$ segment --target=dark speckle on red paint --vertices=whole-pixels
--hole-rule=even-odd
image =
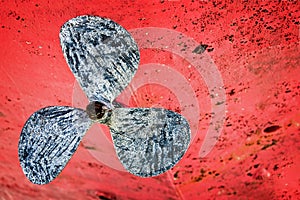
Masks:
[[[273,125],[271,126],[270,126],[264,129],[263,131],[267,133],[275,132],[276,131],[280,129],[282,127],[278,125]]]
[[[274,172],[275,171],[279,169],[278,164],[275,164],[273,168]]]
[[[207,51],[209,52],[211,52],[215,49],[213,48],[208,48]]]
[[[261,149],[262,150],[264,150],[274,145],[276,145],[276,144],[278,141],[274,139],[272,139],[272,142],[263,146]]]
[[[235,89],[231,89],[231,91],[229,93],[230,97],[231,96],[235,94]]]
[[[175,180],[176,179],[178,178],[179,171],[176,171],[173,176]]]
[[[100,195],[97,197],[101,200],[114,200],[110,198],[102,195]]]
[[[207,44],[201,44],[195,48],[192,52],[197,54],[201,54],[204,53],[208,46]]]
[[[114,194],[113,194],[106,192],[96,192],[96,194],[98,197],[98,199],[103,200],[116,200],[117,198],[118,197]]]

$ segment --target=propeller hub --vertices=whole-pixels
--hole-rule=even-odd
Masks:
[[[100,102],[96,101],[92,102],[91,102],[87,105],[86,110],[87,113],[90,118],[90,119],[95,120],[101,120],[105,118],[107,113],[111,110],[104,104]]]

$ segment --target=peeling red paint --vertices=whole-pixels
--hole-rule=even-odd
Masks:
[[[103,1],[76,1],[58,2],[41,1],[37,3],[30,1],[1,1],[0,6],[0,35],[2,47],[0,51],[0,181],[0,199],[229,199],[300,199],[300,155],[300,125],[299,36],[299,1],[271,1],[226,3],[221,1],[129,1],[125,2]],[[54,105],[72,105],[72,99],[74,79],[65,62],[60,47],[58,36],[61,25],[67,20],[80,14],[90,14],[109,17],[129,30],[144,27],[159,27],[178,31],[206,46],[195,52],[208,54],[216,65],[223,79],[226,98],[226,116],[221,135],[212,151],[204,158],[199,158],[199,151],[205,136],[210,120],[214,115],[210,111],[210,95],[202,78],[189,67],[189,63],[182,58],[169,52],[150,49],[141,49],[141,64],[158,63],[167,65],[180,73],[188,80],[199,101],[200,113],[199,120],[201,134],[197,135],[184,158],[169,172],[154,178],[141,178],[108,167],[97,160],[81,145],[70,162],[59,177],[50,184],[42,186],[33,185],[24,176],[18,162],[17,147],[21,129],[26,119],[35,111],[45,106]],[[161,106],[181,113],[180,99],[165,87],[151,84],[136,90],[137,100],[132,99],[130,106]]]

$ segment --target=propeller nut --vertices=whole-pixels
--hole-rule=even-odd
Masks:
[[[90,119],[95,120],[101,120],[110,109],[108,109],[106,105],[100,102],[94,101],[96,102],[91,102],[87,105],[86,110],[87,113],[90,118]]]

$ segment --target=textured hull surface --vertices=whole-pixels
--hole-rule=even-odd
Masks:
[[[299,143],[300,105],[299,76],[300,72],[299,19],[299,0],[284,1],[171,1],[166,0],[156,1],[69,0],[59,1],[42,0],[38,1],[5,1],[0,1],[0,59],[0,200],[33,199],[37,200],[54,199],[75,200],[79,199],[144,200],[243,199],[256,200],[275,199],[299,199],[300,157]],[[23,125],[32,114],[41,108],[52,105],[72,105],[79,100],[74,94],[73,87],[75,79],[68,66],[63,55],[58,34],[62,25],[69,19],[84,14],[101,16],[109,18],[121,25],[133,35],[140,49],[140,65],[130,85],[132,92],[118,101],[130,107],[161,107],[180,113],[190,122],[193,137],[187,152],[174,168],[163,174],[152,178],[139,178],[127,172],[113,168],[106,164],[118,159],[113,148],[108,126],[94,126],[87,132],[73,157],[59,176],[49,184],[41,186],[33,184],[25,177],[18,160],[18,144]],[[207,134],[212,120],[218,116],[218,112],[212,113],[212,108],[226,106],[226,115],[220,136],[209,154],[203,158],[198,155]],[[213,62],[223,79],[226,101],[217,103],[219,86],[212,84],[213,93],[209,90],[204,80],[211,71]],[[196,58],[201,64],[195,65],[185,59],[185,54]],[[135,29],[149,30],[149,26],[156,31],[140,34]],[[198,44],[194,45],[180,39],[185,36],[193,40]],[[174,31],[179,42],[174,43]],[[210,56],[211,62],[205,61],[206,56]],[[99,157],[90,154],[101,152]],[[172,46],[179,50],[173,53]],[[197,70],[197,66],[202,66],[202,71]],[[85,108],[88,103],[83,103],[81,108]],[[101,155],[112,155],[102,159]],[[205,52],[197,55],[202,51],[207,44]],[[92,143],[84,140],[89,137]],[[102,137],[96,138],[101,131]],[[190,97],[194,92],[195,98]]]

